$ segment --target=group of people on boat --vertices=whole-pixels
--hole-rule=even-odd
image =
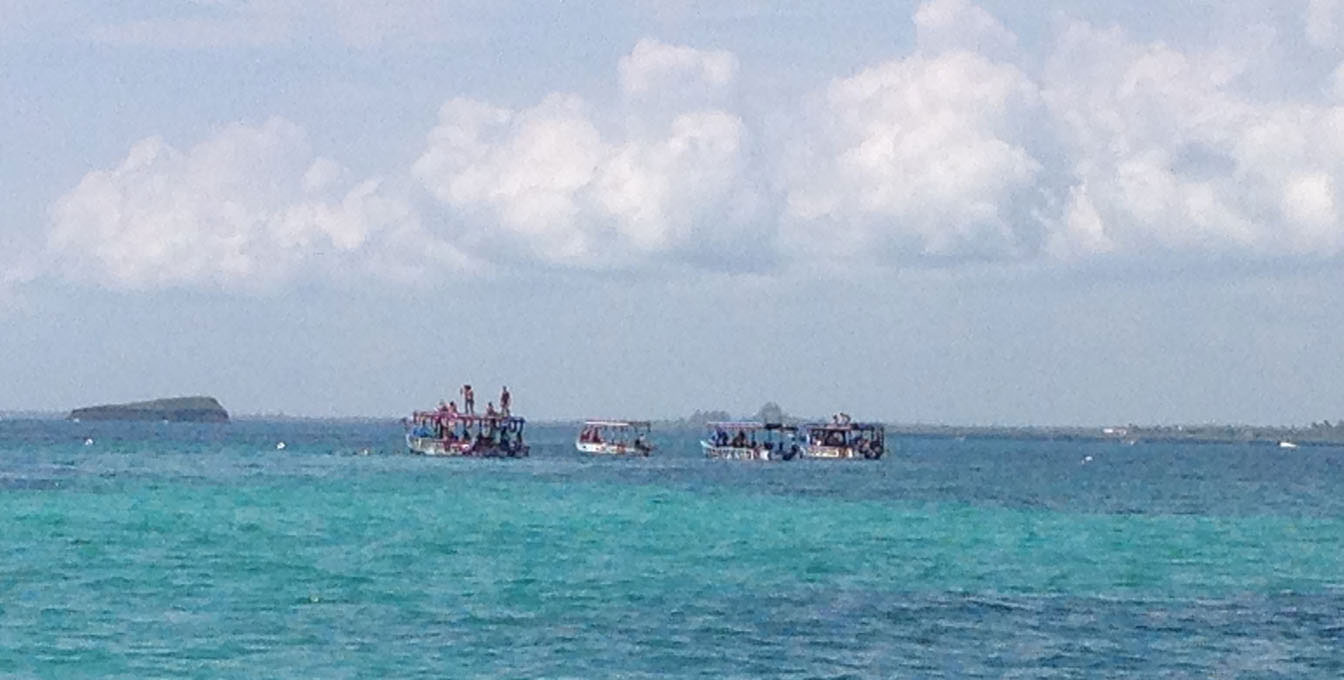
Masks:
[[[795,445],[789,446],[784,440],[772,441],[768,435],[765,441],[757,441],[754,429],[749,435],[747,428],[738,429],[730,436],[727,430],[722,427],[717,427],[712,438],[712,446],[724,449],[731,449],[748,450],[752,452],[753,457],[767,458],[777,456],[782,459],[790,460],[800,453],[800,449]]]
[[[847,414],[840,413],[833,417],[830,425],[810,428],[809,444],[814,447],[825,447],[839,449],[849,449],[863,458],[875,459],[882,457],[884,450],[884,434],[878,427],[862,424],[854,424]]]
[[[439,412],[451,417],[463,415],[470,416],[476,415],[474,409],[474,391],[470,384],[464,384],[459,391],[463,402],[462,410],[458,408],[456,401],[439,401]],[[511,395],[507,387],[503,385],[499,401],[500,405],[497,409],[493,402],[487,402],[485,411],[482,415],[487,418],[504,417],[509,417],[511,408]]]
[[[436,410],[414,413],[406,442],[412,451],[434,455],[499,456],[526,456],[528,448],[523,439],[524,419],[511,416],[512,399],[507,386],[502,388],[499,408],[489,401],[483,414],[476,414],[474,394],[471,384],[464,384],[460,390],[463,407],[459,409],[456,401],[440,401]]]
[[[754,438],[749,438],[745,430],[738,430],[735,434],[730,437],[726,430],[720,428],[715,431],[714,445],[722,447],[747,448],[754,446]]]

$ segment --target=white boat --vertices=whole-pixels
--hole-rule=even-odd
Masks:
[[[802,453],[805,458],[832,460],[866,459],[873,460],[881,458],[885,452],[885,428],[882,424],[849,422],[848,417],[838,417],[829,423],[812,423],[801,426],[808,442]]]
[[[654,448],[650,440],[651,423],[644,421],[587,420],[576,439],[575,446],[577,451],[591,455],[620,456],[650,456]]]
[[[530,451],[523,437],[525,421],[522,417],[496,415],[478,416],[439,410],[424,412],[416,412],[408,422],[409,430],[405,436],[407,447],[414,454],[430,456],[474,457],[526,457]]]
[[[1279,442],[1278,447],[1282,449],[1296,449],[1300,447],[1294,442],[1284,440]]]
[[[707,437],[700,442],[706,457],[713,459],[751,461],[791,460],[802,452],[796,441],[796,428],[776,423],[744,422],[707,422]]]

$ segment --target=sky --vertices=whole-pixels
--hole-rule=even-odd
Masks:
[[[0,0],[0,410],[65,410],[82,405],[186,394],[213,394],[232,412],[319,416],[396,415],[449,398],[467,381],[483,403],[508,384],[517,412],[532,418],[675,417],[702,408],[749,414],[770,400],[797,414],[951,424],[1298,423],[1344,418],[1344,93],[1344,0],[1188,0],[1154,3],[983,0],[856,1],[138,0],[123,3]]]

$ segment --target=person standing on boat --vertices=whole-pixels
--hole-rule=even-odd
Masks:
[[[463,406],[465,414],[474,414],[474,394],[470,385],[465,383],[461,390],[464,402]]]
[[[511,397],[507,387],[503,385],[500,397],[500,411],[502,415],[506,417],[510,415]]]

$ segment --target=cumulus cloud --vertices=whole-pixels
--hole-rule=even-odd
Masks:
[[[371,252],[403,239],[415,240],[422,230],[415,212],[407,202],[382,190],[378,179],[350,182],[340,166],[313,153],[301,128],[275,117],[259,126],[235,124],[189,149],[180,150],[156,137],[135,143],[125,160],[113,169],[92,172],[52,206],[49,248],[69,277],[131,288],[180,285],[213,285],[226,288],[261,288],[284,281],[307,269],[336,272],[367,267]]]
[[[929,53],[963,50],[989,56],[1003,56],[1015,50],[1018,38],[990,13],[966,0],[932,0],[922,4],[915,13],[914,20],[917,30],[917,42],[922,51]]]
[[[1166,45],[1133,43],[1119,29],[1101,30],[1077,21],[1066,30],[1045,74],[1044,93],[1055,129],[1063,144],[1074,182],[1065,226],[1056,245],[1065,250],[1148,252],[1244,253],[1262,255],[1336,255],[1344,244],[1336,210],[1338,178],[1344,170],[1344,110],[1324,104],[1257,99],[1240,91],[1237,81],[1251,57],[1229,52],[1187,53]]]
[[[1344,0],[1308,0],[1305,18],[1305,32],[1308,42],[1312,45],[1319,48],[1335,48],[1340,46],[1341,36],[1341,31],[1344,27]]]
[[[647,38],[638,42],[631,54],[620,59],[619,69],[622,88],[628,94],[640,94],[650,92],[702,87],[716,89],[730,86],[737,76],[738,60],[732,53],[724,50],[700,50],[689,47],[673,45]]]
[[[554,91],[522,106],[455,97],[443,104],[418,159],[386,181],[353,178],[343,165],[314,153],[299,127],[277,118],[259,126],[235,125],[184,151],[153,137],[138,143],[118,167],[91,173],[52,208],[51,248],[70,275],[118,285],[261,285],[341,269],[454,272],[514,263],[606,271],[674,264],[760,270],[787,263],[841,260],[881,266],[968,261],[1066,261],[1143,256],[1334,257],[1344,250],[1340,205],[1344,171],[1344,66],[1320,84],[1314,100],[1247,89],[1247,73],[1264,55],[1136,40],[1123,30],[1062,19],[1040,48],[1045,59],[1025,56],[1014,33],[970,0],[927,0],[912,15],[917,47],[911,52],[818,84],[808,100],[742,105],[738,83],[743,66],[733,53],[644,39],[614,66],[611,101]],[[1339,2],[1314,0],[1306,12],[1314,44],[1329,45]],[[246,11],[291,12],[294,0],[222,3],[227,17]]]
[[[663,110],[656,116],[606,124],[576,95],[552,94],[533,107],[515,110],[463,98],[446,102],[414,174],[441,204],[473,231],[468,239],[476,249],[521,252],[546,263],[595,269],[628,268],[660,256],[695,260],[703,253],[705,244],[732,241],[759,225],[759,197],[750,172],[747,129],[739,115],[713,107]],[[731,55],[644,41],[620,63],[623,91],[631,96],[689,85],[715,89],[729,87],[737,66]]]
[[[1041,103],[1034,82],[1016,66],[992,60],[945,38],[965,20],[981,33],[1007,33],[984,12],[956,0],[939,0],[924,5],[916,15],[922,49],[912,56],[884,63],[831,83],[803,127],[804,135],[792,142],[798,153],[786,163],[788,191],[786,236],[791,248],[818,249],[845,256],[968,258],[1018,257],[1036,249],[1041,226],[1031,213],[1043,199],[1036,182],[1042,166],[1028,147],[1028,128]]]

